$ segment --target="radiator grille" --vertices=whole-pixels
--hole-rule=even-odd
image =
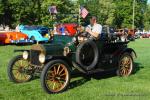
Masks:
[[[36,50],[31,50],[30,53],[30,63],[33,65],[41,66],[41,63],[39,61],[39,56],[41,52]]]

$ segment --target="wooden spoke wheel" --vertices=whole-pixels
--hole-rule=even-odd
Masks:
[[[132,73],[133,69],[133,60],[130,54],[126,53],[125,54],[124,53],[120,59],[119,64],[119,69],[117,71],[117,75],[122,76],[128,76]]]
[[[59,93],[63,91],[67,88],[70,81],[70,70],[67,68],[69,68],[67,64],[64,61],[60,60],[55,60],[50,62],[44,67],[44,68],[41,75],[41,84],[44,90],[48,93]]]
[[[10,80],[16,83],[20,83],[29,81],[30,79],[31,81],[32,75],[28,74],[28,70],[32,68],[29,66],[29,62],[28,61],[23,59],[22,56],[23,55],[20,55],[15,57],[9,62],[8,69],[8,76]]]

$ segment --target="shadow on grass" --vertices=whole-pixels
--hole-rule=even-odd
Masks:
[[[91,80],[91,78],[97,79],[97,80],[110,78],[113,77],[117,76],[116,73],[116,69],[110,69],[112,70],[103,71],[92,74],[89,75],[77,72],[73,73],[72,77],[74,78],[77,77],[84,77],[82,79],[76,80],[75,81],[71,82],[69,88],[71,89],[82,85]],[[142,65],[142,64],[135,62],[134,65],[134,69],[132,74],[136,74],[140,69],[144,68]]]
[[[134,69],[132,74],[135,74],[139,71],[141,71],[139,70],[145,67],[140,63],[135,62],[134,65]]]

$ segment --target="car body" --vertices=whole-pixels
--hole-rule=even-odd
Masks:
[[[102,33],[103,33],[103,37],[97,38],[90,36],[87,40],[83,41],[79,41],[79,39],[82,35],[84,33],[79,33],[74,36],[74,37],[59,35],[55,35],[52,44],[36,44],[31,47],[31,49],[27,50],[16,50],[16,52],[23,52],[23,55],[19,55],[10,60],[10,62],[8,68],[8,74],[9,78],[11,81],[19,83],[29,81],[35,73],[41,73],[41,84],[44,90],[48,93],[59,93],[65,90],[68,86],[70,81],[71,75],[71,74],[74,70],[78,70],[78,71],[87,75],[95,73],[112,69],[116,69],[116,71],[117,75],[122,76],[129,76],[132,72],[134,67],[133,66],[133,61],[135,57],[136,59],[136,54],[134,50],[132,48],[128,48],[127,45],[130,41],[122,41],[116,40],[114,39],[118,39],[113,36],[117,34],[112,34],[108,29],[110,28],[104,27]],[[25,78],[18,78],[14,72],[13,74],[13,66],[17,66],[19,65],[15,65],[20,60],[24,61],[28,65],[23,65],[14,70],[18,70],[20,74],[23,74]]]
[[[27,35],[23,33],[19,32],[1,32],[0,35],[0,44],[11,44],[16,43],[14,44],[21,43],[26,43],[33,42],[29,40]]]
[[[53,33],[59,35],[63,35],[74,36],[77,32],[77,27],[78,25],[74,23],[66,23],[62,24],[57,24],[55,25],[56,29],[54,30],[55,32]]]
[[[68,31],[69,35],[70,36],[74,36],[77,32],[76,27],[77,29],[77,24],[71,23],[65,23],[67,24],[63,24],[67,31]]]
[[[142,35],[142,38],[150,38],[150,33],[146,32],[145,31]]]
[[[19,28],[20,31],[25,34],[28,35],[29,39],[34,41],[41,42],[48,42],[49,40],[49,36],[50,36],[49,32],[49,28],[41,26],[34,26],[20,25]]]

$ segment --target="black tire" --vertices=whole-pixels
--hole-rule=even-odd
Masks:
[[[70,81],[70,70],[68,64],[62,60],[53,60],[51,61],[45,65],[45,66],[41,74],[41,85],[44,91],[48,93],[49,94],[51,94],[60,93],[64,91],[68,88]],[[63,77],[60,75],[63,71],[64,73],[62,74],[67,73],[65,77],[66,78],[62,80],[64,81],[65,79],[67,80],[63,83],[61,82]],[[49,80],[49,83],[53,84],[53,89],[49,87],[50,84],[49,85],[48,82]],[[61,73],[57,73],[60,71],[60,69],[63,65],[63,68],[61,70],[62,72],[60,72]],[[56,67],[57,63],[59,66],[57,66],[57,72],[56,71]],[[55,87],[54,87],[57,83],[57,88]],[[58,87],[60,85],[61,83],[61,87]],[[50,75],[49,77],[47,76]],[[56,88],[56,90],[54,89]],[[64,68],[64,71],[63,70]],[[50,79],[47,79],[48,78]],[[58,81],[60,82],[57,82]]]
[[[92,41],[94,40],[88,40],[84,42],[85,43],[80,44],[76,51],[76,62],[82,67],[87,70],[91,70],[92,69],[97,65],[99,57],[99,51],[97,46],[95,42]],[[87,55],[87,60],[89,56],[89,59],[90,57],[89,61],[86,61],[89,62],[90,62],[90,64],[86,64],[86,62],[84,64],[83,62],[85,61],[81,60],[85,58],[83,57],[81,57],[84,56]],[[84,54],[81,53],[84,53],[82,52],[86,51],[89,50],[88,52],[89,52],[88,54],[90,54],[90,51],[91,49],[92,51],[91,52],[93,53],[93,61],[91,58],[92,56],[90,55]],[[88,45],[92,48],[85,48],[87,44]],[[83,49],[84,48],[86,49]]]
[[[134,69],[133,59],[131,55],[129,53],[125,53],[120,57],[118,65],[118,69],[116,73],[117,73],[118,76],[124,77],[128,76],[132,74]],[[123,62],[124,59],[125,61],[125,59],[129,61],[127,62],[128,61]],[[125,64],[122,64],[123,63]]]
[[[25,66],[17,65],[19,66],[15,65],[19,60],[22,60],[27,62],[29,61],[24,60],[22,57],[22,55],[17,55],[19,56],[16,56],[10,60],[9,64],[8,65],[7,71],[9,80],[15,83],[21,83],[30,81],[32,79],[32,75],[29,75],[25,73],[19,71],[19,68],[23,67],[22,68]],[[19,78],[18,74],[23,75],[23,77],[26,79],[19,79]],[[17,71],[18,80],[17,78],[13,72],[13,71]],[[15,66],[16,69],[14,69]]]

